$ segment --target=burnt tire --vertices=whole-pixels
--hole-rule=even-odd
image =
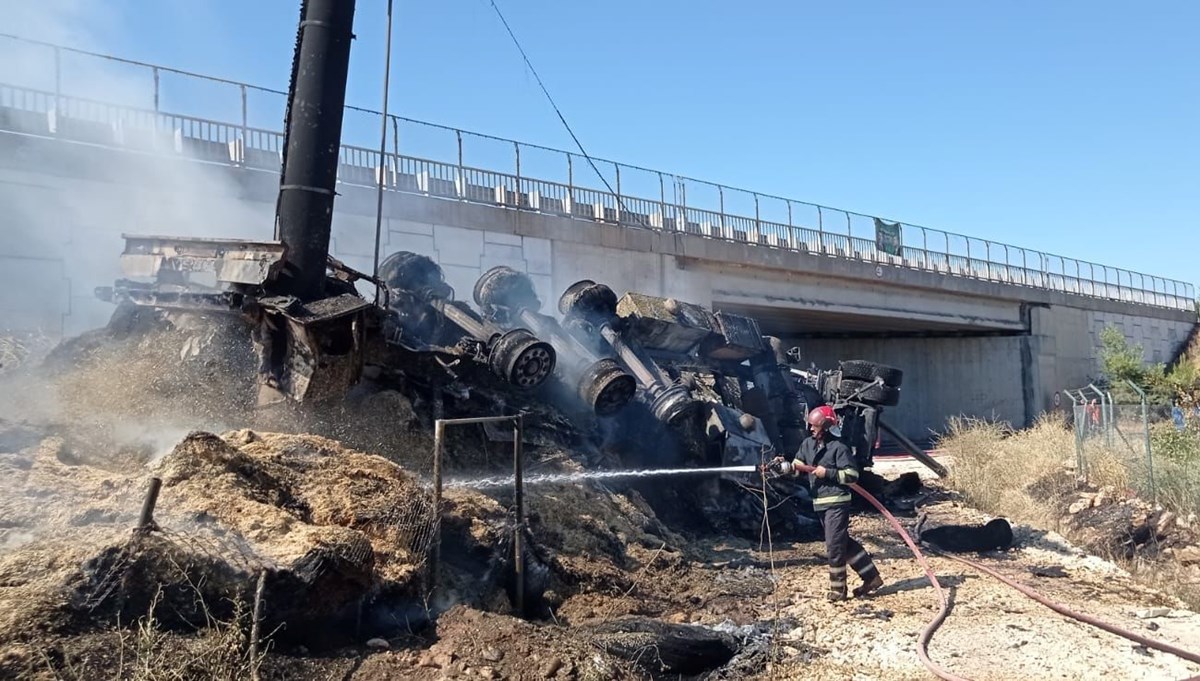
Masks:
[[[840,383],[838,390],[839,397],[848,398],[852,397],[861,402],[885,406],[894,406],[899,403],[900,393],[897,388],[885,385],[872,384],[868,381],[843,379]]]
[[[898,389],[902,385],[903,375],[902,369],[863,360],[848,360],[840,363],[840,368],[843,378],[867,382],[872,382],[876,377],[881,378],[885,385]]]

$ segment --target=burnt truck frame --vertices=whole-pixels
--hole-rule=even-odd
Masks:
[[[796,379],[778,339],[762,336],[754,319],[685,302],[630,292],[618,299],[609,288],[586,279],[568,288],[559,301],[562,325],[537,310],[538,303],[493,286],[505,277],[479,283],[475,291],[483,316],[455,298],[436,263],[426,256],[407,252],[389,255],[374,276],[359,272],[329,256],[329,251],[355,4],[354,0],[303,0],[288,92],[274,241],[126,235],[121,265],[126,277],[96,291],[98,297],[126,306],[181,312],[240,316],[249,326],[258,357],[258,404],[287,401],[310,402],[343,396],[364,377],[366,366],[405,373],[408,367],[379,346],[435,359],[447,373],[462,365],[477,367],[514,389],[530,391],[555,375],[600,417],[616,415],[637,396],[663,424],[682,425],[725,463],[757,463],[771,452],[793,453],[805,435],[803,396],[814,391],[839,409],[859,457],[869,461],[874,425],[893,433],[877,416],[896,388],[880,377],[853,376],[854,369],[820,373],[811,384]],[[363,298],[355,285],[366,280],[377,288],[375,302]],[[569,357],[560,368],[559,353]]]

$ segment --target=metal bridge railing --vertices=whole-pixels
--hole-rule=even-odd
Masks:
[[[580,155],[389,115],[389,152],[379,157],[379,112],[347,106],[338,180],[348,185],[375,186],[381,181],[386,189],[699,236],[1006,284],[1187,311],[1195,306],[1196,294],[1193,284],[905,223],[898,223],[900,247],[881,248],[874,216],[763,194],[610,161],[593,159],[605,182]],[[42,50],[46,69],[40,82],[0,84],[0,129],[169,154],[278,172],[284,136],[257,109],[270,110],[282,121],[285,92],[0,34],[21,47],[24,59],[31,62],[30,51]],[[68,57],[120,64],[150,75],[143,80],[122,74],[121,88],[104,88],[104,99],[68,82]],[[198,83],[227,90],[229,119],[186,113],[197,108],[218,108],[213,97],[188,96]],[[135,102],[106,101],[112,90],[136,93]],[[19,80],[18,74],[5,74],[5,81]]]

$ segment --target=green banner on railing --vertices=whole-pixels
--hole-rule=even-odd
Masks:
[[[876,245],[878,250],[884,253],[896,256],[901,256],[901,227],[900,223],[888,223],[874,217],[876,237]]]

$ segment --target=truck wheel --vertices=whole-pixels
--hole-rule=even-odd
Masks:
[[[877,377],[882,379],[885,385],[897,388],[901,386],[903,377],[902,369],[863,360],[848,360],[840,363],[840,369],[844,378],[869,382]]]
[[[899,401],[900,393],[897,388],[884,385],[871,385],[868,381],[843,379],[839,386],[839,395],[843,397],[849,397],[860,391],[864,391],[855,398],[863,402],[872,403],[883,406],[895,406]]]

